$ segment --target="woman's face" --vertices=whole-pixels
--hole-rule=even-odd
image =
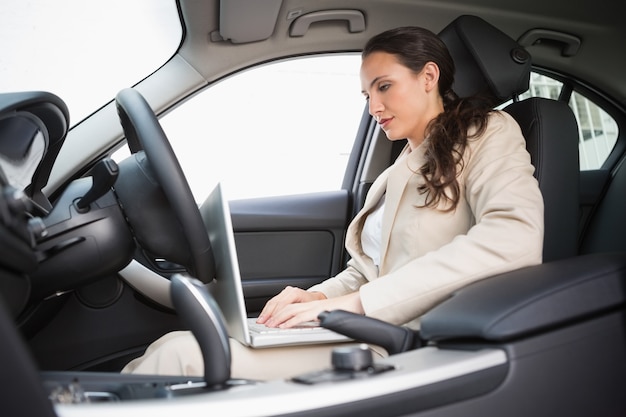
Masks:
[[[413,150],[422,143],[427,125],[435,117],[443,111],[443,102],[438,92],[439,69],[436,64],[430,62],[426,64],[421,72],[417,74],[399,62],[395,55],[383,52],[373,52],[363,59],[360,72],[362,92],[369,102],[369,113],[375,118],[390,140],[408,139]]]

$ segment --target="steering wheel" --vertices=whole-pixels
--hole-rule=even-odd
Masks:
[[[115,188],[133,232],[139,244],[153,255],[181,264],[196,278],[205,283],[211,282],[215,275],[215,266],[210,241],[198,207],[177,158],[155,114],[145,99],[136,89],[128,88],[118,92],[115,100],[119,117],[132,155],[119,164],[120,173]]]

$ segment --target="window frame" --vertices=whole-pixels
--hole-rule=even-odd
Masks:
[[[576,92],[589,100],[608,114],[614,120],[617,125],[617,137],[613,147],[599,168],[589,170],[610,170],[621,160],[626,150],[626,138],[624,134],[626,123],[626,109],[621,108],[617,102],[593,87],[587,84],[563,74],[548,69],[533,66],[531,71],[552,78],[562,83],[563,86],[559,95],[558,100],[564,102],[569,105],[572,94]],[[579,121],[577,117],[577,125]]]
[[[194,106],[193,101],[198,99],[205,95],[210,96],[212,88],[218,87],[225,88],[229,91],[240,86],[230,86],[225,84],[236,82],[237,77],[248,75],[256,70],[262,70],[268,66],[293,63],[293,61],[297,60],[320,59],[347,56],[351,56],[355,62],[361,57],[357,53],[349,52],[339,52],[330,54],[311,54],[292,57],[285,57],[269,62],[265,62],[254,65],[228,75],[196,92],[194,94],[179,105],[165,113],[161,119],[162,125],[176,152],[182,167],[185,172],[196,199],[199,203],[203,198],[204,188],[211,189],[211,184],[202,184],[202,190],[197,191],[199,187],[197,177],[199,177],[198,168],[201,164],[199,159],[191,163],[197,168],[187,168],[191,165],[189,156],[179,155],[176,142],[179,135],[173,132],[171,126],[168,126],[168,119],[179,112],[184,112],[184,106]],[[248,196],[240,194],[241,184],[236,187],[231,187],[232,191],[231,196],[233,200],[241,199],[273,197],[284,195],[292,195],[331,191],[345,189],[348,181],[356,176],[356,172],[355,157],[358,161],[359,155],[355,156],[355,152],[360,152],[363,145],[358,143],[359,137],[363,140],[359,127],[362,122],[362,106],[363,100],[357,83],[354,89],[354,94],[349,97],[354,97],[354,105],[359,107],[354,107],[353,113],[354,118],[346,117],[347,122],[342,124],[346,131],[351,130],[350,136],[341,136],[346,138],[345,144],[347,145],[345,149],[345,164],[341,173],[337,169],[338,175],[331,180],[337,184],[333,189],[329,188],[322,185],[316,189],[305,189],[301,192],[297,190],[298,186],[294,186],[288,193],[275,193],[271,189],[268,194],[259,195],[256,193],[252,193]],[[309,123],[326,123],[319,116],[310,113],[304,112],[304,114],[311,114],[307,119]],[[264,137],[273,133],[273,129],[260,130],[255,127],[259,137]],[[267,150],[268,154],[280,152],[284,149],[284,146],[278,146],[273,148],[263,149]],[[205,134],[210,137],[221,137],[219,133],[215,133],[215,128],[210,128]],[[349,77],[358,78],[359,71],[359,67],[356,63]],[[296,93],[298,100],[308,100],[306,93]],[[336,68],[329,64],[328,68],[330,73],[338,72]],[[287,84],[285,91],[294,91],[292,84]],[[293,102],[283,100],[282,103],[286,106],[293,106]],[[225,178],[219,174],[214,180],[223,182]],[[304,143],[293,134],[296,145]],[[210,144],[206,146],[211,152],[219,147],[210,145]],[[219,99],[212,97],[209,100],[214,104],[219,103]],[[315,178],[309,178],[308,184],[315,184]],[[251,114],[246,111],[241,113],[245,122],[246,114]],[[329,89],[328,93],[329,97],[333,97],[333,91]],[[235,162],[236,156],[228,157],[228,159]],[[208,180],[212,180],[215,176],[209,173]],[[260,92],[252,92],[251,95],[258,96]],[[249,120],[250,123],[254,123],[252,116]],[[301,146],[301,152],[307,152]],[[238,90],[236,94],[240,94],[242,90]],[[304,130],[307,126],[300,125]],[[183,143],[189,139],[181,140]],[[211,114],[212,119],[216,114]],[[230,172],[230,178],[234,177]],[[215,142],[211,140],[210,143],[214,144]],[[347,102],[347,100],[343,100],[340,102]],[[339,72],[339,77],[343,74]],[[296,103],[296,108],[300,106]],[[194,177],[196,183],[194,187]],[[245,85],[249,82],[244,81]],[[201,149],[202,153],[206,150]],[[324,110],[322,108],[320,115]],[[290,173],[286,170],[287,175]],[[289,159],[289,156],[284,157]]]

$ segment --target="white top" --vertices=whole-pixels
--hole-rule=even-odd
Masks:
[[[364,253],[371,258],[377,267],[380,265],[381,251],[382,223],[384,208],[385,196],[383,196],[372,212],[367,215],[361,234],[361,243]]]

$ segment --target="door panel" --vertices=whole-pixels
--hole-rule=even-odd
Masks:
[[[306,288],[338,273],[344,266],[344,244],[345,230],[349,221],[348,216],[350,204],[349,193],[345,190],[338,191],[256,199],[230,201],[230,207],[244,290],[248,312],[252,314],[258,313],[267,300],[289,285]]]
[[[579,240],[582,245],[587,229],[588,224],[596,206],[597,206],[603,195],[610,179],[610,170],[606,169],[600,169],[596,170],[589,170],[581,171],[580,176],[580,213]]]

